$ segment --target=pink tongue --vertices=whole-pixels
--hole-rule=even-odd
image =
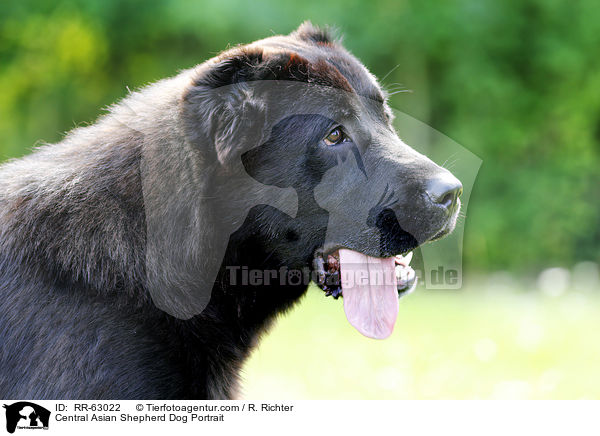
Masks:
[[[392,332],[397,318],[399,308],[395,274],[395,258],[376,258],[367,256],[358,252],[346,249],[339,249],[341,280],[345,313],[348,320],[359,332],[368,337],[379,339],[387,338]]]

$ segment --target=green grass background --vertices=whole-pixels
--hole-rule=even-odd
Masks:
[[[599,295],[592,289],[570,289],[561,296],[553,297],[537,292],[507,291],[472,284],[462,291],[418,290],[400,301],[400,312],[394,333],[386,340],[378,341],[362,337],[345,319],[341,300],[328,299],[317,287],[311,287],[305,299],[288,314],[278,320],[245,367],[242,397],[252,399],[432,399],[510,398],[557,399],[600,398],[600,380],[597,376],[600,359],[600,319],[598,315]]]

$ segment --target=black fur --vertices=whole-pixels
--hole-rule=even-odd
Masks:
[[[443,170],[400,142],[389,124],[389,114],[378,85],[365,68],[325,32],[306,23],[289,36],[274,37],[243,47],[234,48],[203,64],[127,97],[94,125],[74,130],[61,143],[43,146],[29,156],[2,165],[0,175],[0,396],[7,398],[47,399],[222,399],[236,397],[240,366],[274,317],[290,308],[306,290],[306,284],[247,286],[232,284],[227,267],[234,265],[260,269],[303,268],[311,264],[314,251],[325,243],[332,217],[328,199],[351,194],[333,194],[317,201],[316,189],[343,158],[354,154],[369,182],[358,183],[374,189],[392,185],[396,202],[378,210],[361,232],[355,225],[337,244],[380,256],[408,251],[438,231],[447,218],[424,204],[422,181]],[[270,106],[246,88],[216,96],[210,90],[267,80],[296,82],[334,89],[350,95],[367,97],[362,113],[352,113],[344,103],[333,108],[362,141],[334,150],[321,147],[321,139],[335,121],[322,115],[292,113],[272,125],[259,115]],[[156,307],[150,289],[190,288],[192,294],[197,283],[177,284],[179,263],[200,269],[216,249],[211,236],[220,222],[245,206],[249,213],[234,223],[207,307],[193,317],[177,317]],[[183,217],[190,226],[165,228],[165,244],[176,248],[178,259],[158,258],[148,248],[148,198],[162,185],[173,185],[175,194],[164,198],[166,211]],[[243,183],[237,186],[232,162],[239,158],[249,176],[266,186],[295,190],[299,209],[294,217],[269,204],[255,201]],[[356,179],[341,177],[337,188],[347,193],[357,189]],[[251,129],[247,124],[247,113],[257,114],[268,129]],[[238,144],[258,141],[263,145],[246,151]],[[297,101],[281,102],[292,109]],[[403,214],[409,204],[416,212]],[[371,241],[380,232],[384,240]],[[210,203],[216,193],[221,201]]]

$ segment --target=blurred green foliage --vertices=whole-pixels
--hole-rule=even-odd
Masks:
[[[51,0],[28,1],[5,0],[0,3],[0,160],[26,154],[37,141],[55,142],[78,123],[92,122],[105,107],[134,89],[205,60],[231,44],[247,42],[276,33],[287,33],[307,18],[318,24],[333,24],[340,29],[347,47],[390,87],[398,82],[413,92],[394,94],[390,104],[448,135],[484,160],[469,206],[464,251],[466,266],[475,269],[535,269],[554,264],[570,265],[580,259],[600,260],[600,55],[600,8],[594,0],[572,2],[553,0],[466,0],[412,1],[306,0],[301,2],[220,0],[212,1],[89,0],[72,2]]]

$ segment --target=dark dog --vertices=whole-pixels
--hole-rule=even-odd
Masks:
[[[325,32],[306,23],[289,36],[277,36],[226,51],[214,59],[127,97],[94,125],[73,131],[61,143],[44,146],[29,156],[5,164],[0,170],[0,397],[50,399],[233,398],[240,366],[274,316],[286,310],[304,294],[309,281],[297,275],[315,265],[314,280],[335,297],[342,295],[348,320],[363,334],[381,339],[389,335],[396,319],[398,292],[414,286],[403,256],[422,243],[441,237],[453,229],[459,207],[460,183],[451,174],[401,142],[391,126],[391,114],[379,85],[366,69]],[[378,273],[394,276],[392,284],[373,282]],[[363,274],[364,282],[342,274]]]

